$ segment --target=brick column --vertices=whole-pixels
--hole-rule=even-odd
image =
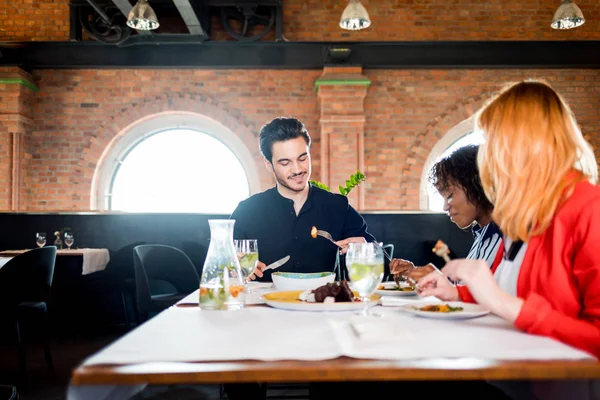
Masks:
[[[0,210],[20,210],[23,186],[23,175],[24,165],[28,157],[25,151],[25,142],[33,124],[32,120],[34,93],[40,90],[33,83],[31,75],[16,67],[0,68],[0,118]]]
[[[320,103],[321,152],[320,156],[321,168],[321,181],[330,187],[332,192],[339,193],[338,186],[345,186],[345,181],[358,170],[364,173],[364,126],[365,120],[364,101],[370,81],[367,77],[363,75],[361,67],[325,67],[322,75],[315,83]],[[349,194],[349,201],[356,209],[360,210],[364,208],[364,189],[361,184]]]

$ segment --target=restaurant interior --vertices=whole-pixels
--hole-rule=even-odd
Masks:
[[[475,125],[476,114],[503,86],[532,78],[547,82],[568,101],[583,135],[597,154],[600,143],[600,2],[593,0],[74,0],[13,0],[0,4],[0,227],[0,279],[17,279],[11,285],[36,297],[21,303],[15,313],[6,310],[0,337],[0,399],[234,399],[227,384],[263,382],[267,399],[318,399],[311,383],[466,381],[572,381],[600,378],[598,359],[568,346],[507,328],[494,330],[494,316],[465,320],[475,336],[422,353],[404,349],[402,344],[465,335],[465,324],[402,314],[399,300],[417,302],[418,298],[379,296],[362,339],[375,334],[378,345],[328,334],[342,326],[352,313],[325,307],[321,313],[277,309],[262,298],[278,286],[243,285],[247,303],[243,310],[205,312],[200,291],[216,230],[208,221],[228,219],[241,201],[277,185],[258,146],[261,127],[277,117],[298,118],[310,133],[311,181],[346,199],[364,220],[369,233],[383,245],[383,271],[379,282],[395,282],[389,266],[394,258],[443,269],[447,259],[431,250],[441,240],[454,258],[466,257],[475,239],[470,228],[459,228],[446,214],[444,199],[430,183],[430,168],[453,151],[485,140]],[[343,255],[337,255],[335,280],[345,280]],[[187,287],[169,298],[169,290],[179,279]],[[170,287],[153,286],[149,264],[162,282]],[[150,244],[155,252],[145,258],[143,249]]]

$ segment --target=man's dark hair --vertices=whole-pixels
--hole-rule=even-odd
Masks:
[[[311,140],[307,130],[302,122],[295,118],[278,117],[263,126],[260,131],[259,140],[260,151],[267,160],[272,163],[272,146],[274,142],[285,141],[297,138],[298,137],[303,137],[310,148]]]
[[[448,190],[450,185],[458,185],[464,190],[468,201],[477,207],[487,211],[493,210],[493,206],[486,196],[481,183],[477,161],[477,154],[480,147],[476,145],[467,145],[456,150],[446,157],[437,162],[430,171],[429,176],[430,183],[440,192]]]

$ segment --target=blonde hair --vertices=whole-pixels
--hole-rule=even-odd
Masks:
[[[558,208],[571,194],[576,183],[586,179],[595,184],[598,178],[598,169],[593,150],[584,138],[568,105],[549,85],[538,81],[524,81],[508,87],[481,110],[476,123],[484,132],[485,142],[480,148],[478,159],[482,185],[494,208],[492,217],[506,236],[513,240],[528,241],[531,237],[542,233],[548,228]]]

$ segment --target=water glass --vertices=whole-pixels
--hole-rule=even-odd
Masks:
[[[42,232],[38,232],[37,234],[36,232],[36,243],[39,248],[44,247],[46,243],[46,233]]]
[[[247,284],[250,280],[250,277],[254,271],[256,267],[259,260],[258,248],[257,239],[244,239],[242,240],[234,240],[234,243],[241,268],[243,274],[246,282],[246,289],[249,293],[250,291]]]
[[[346,264],[350,281],[349,283],[352,290],[358,293],[365,306],[360,314],[365,316],[376,315],[369,311],[368,305],[370,298],[382,281],[384,273],[384,255],[382,247],[375,243],[350,243],[348,249],[346,256]]]
[[[64,235],[64,241],[65,245],[67,245],[69,251],[71,248],[71,247],[74,243],[74,237],[72,233],[70,232],[65,232]]]

